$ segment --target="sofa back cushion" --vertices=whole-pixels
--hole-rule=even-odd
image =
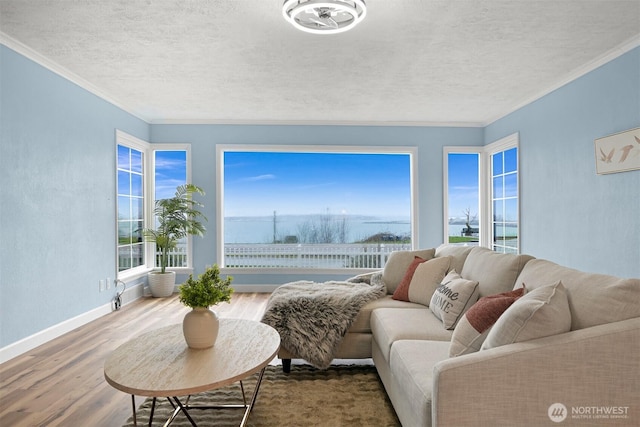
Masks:
[[[566,289],[572,317],[571,329],[575,330],[607,323],[615,322],[633,318],[640,317],[640,279],[636,278],[625,279],[608,275],[583,272],[559,265],[543,259],[536,259],[527,263],[516,282],[515,287],[520,287],[524,284],[529,291],[556,281],[560,280]]]
[[[395,251],[390,254],[384,267],[382,275],[382,279],[386,286],[388,294],[393,294],[400,283],[405,278],[407,271],[414,261],[416,256],[425,260],[429,260],[433,258],[435,254],[435,248],[428,249],[411,251]],[[415,270],[415,264],[411,276],[407,279],[410,281]]]
[[[463,278],[478,282],[479,286],[479,296],[482,297],[502,293],[512,290],[520,273],[527,262],[535,257],[527,255],[520,255],[499,253],[483,247],[474,247],[467,256],[461,274]]]
[[[451,261],[450,270],[456,270],[459,274],[462,270],[466,259],[470,252],[475,246],[463,246],[448,244],[444,244],[435,249],[435,257],[451,257]]]

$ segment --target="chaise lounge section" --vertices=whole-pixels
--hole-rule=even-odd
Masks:
[[[601,425],[606,411],[606,425],[632,425],[640,420],[640,373],[637,356],[640,350],[640,278],[627,279],[578,271],[527,255],[500,254],[486,248],[443,245],[436,249],[393,253],[382,272],[356,277],[354,281],[369,280],[378,273],[387,287],[387,295],[365,305],[356,318],[336,353],[336,358],[372,358],[394,408],[403,426],[549,425],[562,420],[564,425]],[[278,355],[282,358],[297,358],[284,347]],[[595,407],[601,412],[598,419],[587,413]]]

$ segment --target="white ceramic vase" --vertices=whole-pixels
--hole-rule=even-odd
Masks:
[[[175,287],[176,273],[172,271],[173,272],[168,272],[162,273],[154,271],[148,274],[148,278],[149,288],[153,297],[167,297],[172,295]]]
[[[209,348],[213,346],[218,335],[219,327],[219,320],[216,313],[207,308],[201,307],[193,308],[193,309],[185,315],[183,322],[183,333],[187,344],[190,348],[199,349]]]

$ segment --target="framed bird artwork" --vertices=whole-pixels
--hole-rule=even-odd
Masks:
[[[630,130],[603,137],[595,140],[595,148],[596,170],[596,174],[606,174],[640,169],[640,128],[636,128]]]

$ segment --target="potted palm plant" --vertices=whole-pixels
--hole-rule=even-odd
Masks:
[[[233,291],[231,284],[233,278],[229,276],[222,280],[217,264],[209,268],[195,280],[191,274],[188,280],[179,287],[180,295],[180,302],[193,309],[185,315],[183,322],[183,331],[185,340],[190,348],[208,348],[213,346],[217,337],[219,328],[219,322],[217,314],[208,308],[221,302],[229,302]]]
[[[200,222],[200,218],[206,221],[206,218],[198,209],[202,204],[193,199],[193,194],[197,193],[201,195],[205,194],[201,188],[192,184],[177,186],[174,197],[156,200],[154,210],[157,225],[155,229],[144,229],[143,234],[145,241],[155,243],[160,269],[150,272],[148,276],[149,286],[153,297],[164,297],[169,296],[173,293],[175,285],[175,272],[166,271],[168,264],[170,251],[175,248],[179,240],[191,235],[203,236],[206,230],[205,226]]]

